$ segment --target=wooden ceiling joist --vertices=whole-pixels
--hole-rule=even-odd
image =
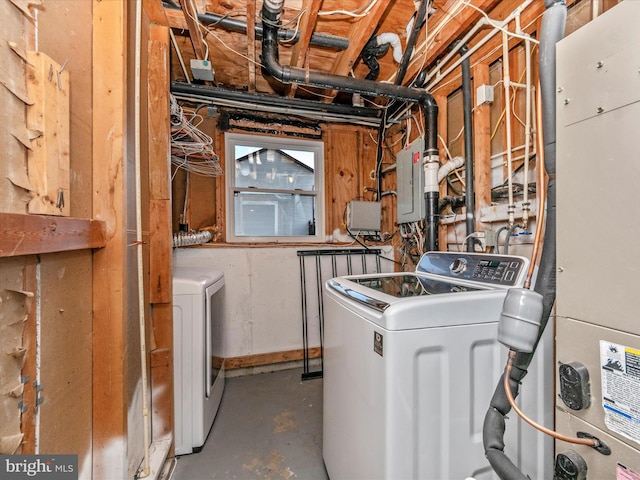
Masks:
[[[192,0],[182,0],[182,10],[191,38],[196,58],[203,60],[207,58],[207,50],[204,38],[200,26],[199,22],[197,19],[197,12]]]
[[[331,70],[332,75],[344,76],[348,75],[362,51],[364,47],[377,28],[380,20],[391,3],[394,3],[390,0],[380,0],[374,5],[366,16],[354,23],[348,35],[350,42],[348,48],[338,54]],[[324,101],[328,103],[337,95],[336,91],[329,90],[324,92],[325,97]]]
[[[306,12],[301,19],[299,28],[300,34],[299,41],[293,46],[290,63],[293,67],[302,67],[305,61],[308,57],[310,41],[318,17],[318,13],[323,0],[303,0],[302,9]],[[287,92],[287,97],[294,97],[297,89],[297,84],[291,84]]]

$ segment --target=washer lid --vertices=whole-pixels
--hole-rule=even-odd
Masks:
[[[173,267],[173,294],[201,294],[209,286],[217,282],[224,282],[224,275],[222,271],[212,269],[204,267]]]

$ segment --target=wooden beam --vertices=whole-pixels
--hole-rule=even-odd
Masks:
[[[168,26],[169,22],[167,17],[161,0],[142,0],[143,4],[143,8],[150,20],[150,22],[159,25]]]
[[[224,365],[226,370],[259,366],[302,360],[304,356],[302,348],[296,350],[268,353],[218,359],[218,363],[224,360]],[[308,352],[309,358],[320,358],[320,348],[316,347],[310,348]]]
[[[205,43],[197,16],[197,12],[192,0],[182,0],[182,9],[185,20],[189,30],[196,58],[203,60],[206,59],[206,50]]]
[[[502,39],[500,34],[496,34],[494,38],[490,40],[473,54],[470,58],[470,62],[472,66],[480,62],[490,65],[498,59],[502,57],[502,50],[500,47]],[[544,2],[533,2],[529,7],[522,12],[520,20],[522,27],[527,34],[532,34],[538,31],[539,20],[537,20],[544,12]],[[454,81],[455,77],[461,75],[457,69],[441,80],[434,90],[447,95],[456,89],[460,87],[460,82]],[[491,18],[503,18],[510,14],[514,7],[510,2],[501,2],[490,14]],[[469,46],[472,47],[485,36],[479,34],[469,42]],[[510,49],[523,40],[515,38],[510,38],[509,43]],[[514,25],[510,24],[509,29],[513,32]]]
[[[475,200],[476,212],[476,220],[478,217],[477,212],[491,204],[491,105],[488,103],[474,107],[473,114],[474,154],[474,188],[476,196]],[[474,100],[473,104],[477,106],[477,88],[482,85],[490,85],[489,74],[489,65],[484,63],[475,65],[472,70]],[[476,229],[480,230],[483,228],[481,224],[477,222]]]
[[[18,214],[0,212],[0,257],[4,257],[97,248],[103,248],[106,244],[106,227],[104,222],[100,221],[66,217]]]
[[[168,25],[171,28],[182,30],[188,30],[189,27],[183,14],[181,10],[175,9],[165,9],[164,13],[167,19]]]
[[[148,166],[150,203],[149,208],[149,253],[153,260],[149,265],[150,286],[149,299],[150,303],[169,303],[172,299],[171,271],[172,267],[172,238],[171,191],[169,145],[170,132],[168,91],[169,87],[169,35],[168,28],[160,26],[151,26],[149,34],[147,77],[147,116],[148,130],[146,134],[149,155]]]
[[[303,0],[302,9],[307,12],[300,21],[300,39],[293,47],[291,56],[290,65],[296,67],[301,67],[308,55],[311,37],[315,28],[319,10],[323,0]],[[293,98],[297,89],[297,83],[289,85],[287,96]]]
[[[127,2],[93,0],[93,104],[93,216],[105,220],[108,232],[107,245],[94,253],[93,270],[93,409],[92,480],[105,480],[127,477],[128,400],[127,381],[128,352],[127,337],[126,299],[129,295],[126,280],[126,270],[128,258],[126,243],[128,234],[125,219],[126,206],[125,141],[127,118],[126,82],[127,46],[125,42]]]
[[[248,90],[251,92],[255,92],[256,88],[256,67],[255,69],[256,62],[255,58],[256,46],[255,25],[256,11],[256,0],[247,0],[247,46],[248,68]]]
[[[349,39],[349,47],[338,54],[331,70],[332,75],[344,76],[348,74],[361,53],[363,48],[375,31],[381,18],[391,3],[391,0],[379,0],[370,11],[368,15],[360,19],[354,23],[347,36]],[[326,90],[324,94],[328,97],[322,100],[326,103],[330,103],[337,94],[337,91]]]
[[[431,64],[449,48],[454,41],[460,37],[468,27],[480,18],[481,13],[472,7],[467,7],[460,9],[460,0],[450,0],[428,20],[429,24],[430,38],[426,41],[416,45],[414,53],[407,69],[403,84],[410,84],[421,69]],[[500,2],[496,0],[471,0],[471,4],[484,11],[488,11]],[[392,84],[395,80],[395,74],[386,80]],[[440,23],[444,26],[439,28]]]

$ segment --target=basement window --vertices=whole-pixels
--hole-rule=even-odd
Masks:
[[[314,141],[241,134],[225,133],[227,197],[227,241],[232,242],[324,242],[323,177],[324,144],[319,141]]]

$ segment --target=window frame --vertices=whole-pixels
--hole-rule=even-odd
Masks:
[[[307,140],[225,132],[225,168],[226,190],[225,194],[226,204],[225,212],[226,238],[228,243],[267,243],[271,244],[294,243],[321,243],[326,241],[325,229],[324,180],[324,142],[317,140]],[[272,191],[268,189],[260,189],[240,187],[236,186],[235,163],[235,146],[245,146],[278,150],[297,150],[314,152],[314,170],[315,186],[314,190],[303,192],[305,196],[315,197],[315,235],[293,236],[280,235],[276,236],[267,236],[235,235],[235,224],[236,212],[234,199],[237,192],[254,192],[258,193]],[[274,190],[273,193],[302,194],[302,192],[295,190]]]

